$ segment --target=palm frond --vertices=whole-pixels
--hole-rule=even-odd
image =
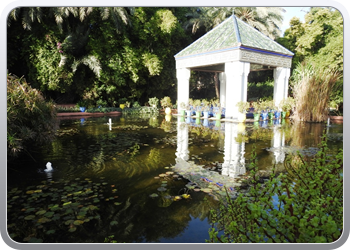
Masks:
[[[99,61],[95,56],[89,55],[77,60],[75,60],[72,65],[72,70],[74,74],[80,64],[83,64],[89,67],[94,73],[97,77],[100,77],[101,67],[101,65]]]

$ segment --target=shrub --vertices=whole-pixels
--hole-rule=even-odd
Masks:
[[[294,119],[302,121],[319,122],[327,121],[328,115],[328,106],[333,88],[341,76],[340,73],[329,68],[318,67],[317,65],[310,62],[299,63],[293,72],[292,79],[293,94],[295,101],[295,112],[293,116]]]
[[[156,107],[158,106],[159,100],[157,97],[153,97],[148,99],[150,100],[148,102],[151,107],[153,106]]]
[[[39,91],[30,87],[30,85],[23,79],[9,74],[7,77],[7,151],[9,156],[15,156],[20,152],[26,149],[26,145],[30,142],[44,143],[54,138],[56,130],[58,129],[58,123],[56,119],[56,109],[54,104],[51,100],[47,102]]]
[[[226,202],[222,201],[219,211],[212,210],[213,225],[209,232],[210,242],[242,242],[301,243],[328,243],[336,241],[342,233],[343,225],[343,158],[341,148],[336,155],[331,155],[327,147],[326,137],[324,134],[319,150],[314,159],[308,161],[299,154],[295,156],[289,156],[286,162],[286,167],[288,174],[282,173],[276,176],[273,172],[265,183],[260,180],[257,173],[256,153],[253,152],[252,170],[250,175],[251,179],[251,186],[247,195],[240,194],[234,201],[227,195]],[[220,237],[219,232],[223,233]]]
[[[141,106],[138,101],[135,101],[133,104],[133,108],[140,108]]]
[[[171,107],[172,105],[171,100],[169,96],[166,96],[160,100],[160,103],[163,109],[164,108]]]

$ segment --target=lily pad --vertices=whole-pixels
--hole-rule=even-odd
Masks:
[[[164,187],[159,187],[157,190],[161,192],[168,190]]]
[[[51,221],[52,220],[46,217],[43,217],[39,219],[38,222],[39,223],[46,223]]]
[[[213,190],[209,188],[200,189],[204,192],[207,193],[211,193],[212,191]]]
[[[190,198],[190,195],[188,194],[183,194],[182,197],[186,199]]]
[[[174,202],[175,201],[181,200],[181,196],[175,196],[174,198]]]
[[[53,216],[54,214],[54,212],[47,212],[43,215],[46,217],[48,217],[48,218]]]
[[[73,223],[75,221],[73,220],[67,220],[65,223],[65,225],[69,225]]]
[[[111,221],[110,224],[111,226],[116,225],[119,223],[116,221]]]
[[[46,213],[48,211],[44,210],[38,210],[40,211],[36,212],[36,215],[42,215]]]
[[[155,198],[158,197],[158,194],[154,193],[150,195],[151,198]]]
[[[23,218],[26,220],[33,220],[35,217],[35,215],[29,215]]]
[[[72,223],[75,225],[80,225],[84,223],[84,221],[82,220],[76,220]]]

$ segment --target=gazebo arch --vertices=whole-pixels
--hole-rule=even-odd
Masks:
[[[189,82],[191,70],[215,71],[219,72],[220,86],[220,101],[226,108],[226,118],[238,118],[238,113],[237,102],[242,101],[247,101],[247,83],[248,75],[251,70],[264,70],[269,69],[274,70],[274,101],[277,106],[283,98],[287,98],[288,92],[288,83],[293,53],[247,24],[233,15],[216,27],[175,55],[178,87],[177,91],[178,109],[181,102],[187,103],[189,99]]]

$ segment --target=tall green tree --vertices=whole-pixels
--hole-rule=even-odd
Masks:
[[[340,12],[338,10],[331,8],[327,8],[313,7],[305,16],[305,22],[303,22],[298,18],[293,18],[290,22],[290,28],[286,30],[283,38],[278,39],[278,42],[295,53],[293,60],[293,69],[303,61],[311,63],[317,67],[337,71],[341,76],[343,72],[343,19]],[[341,78],[334,86],[331,95],[331,100],[337,100],[338,103],[342,103],[343,97],[343,79]]]

